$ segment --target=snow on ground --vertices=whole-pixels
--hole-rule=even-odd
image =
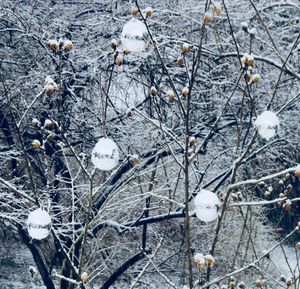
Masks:
[[[42,281],[39,276],[32,278],[28,268],[31,266],[35,266],[35,264],[31,254],[27,247],[19,241],[8,236],[0,236],[0,289],[45,289],[46,287],[42,285]]]
[[[35,265],[32,257],[27,247],[17,240],[8,238],[1,236],[0,239],[0,289],[45,289],[46,287],[42,285],[42,281],[39,275],[33,279],[28,269],[33,265]],[[288,245],[284,245],[283,247],[285,254],[284,256],[281,248],[277,248],[272,254],[271,256],[278,268],[280,275],[291,276],[290,267],[293,271],[298,266],[296,253],[294,248]],[[165,289],[172,288],[165,284],[158,286],[157,275],[147,274],[142,279],[142,283],[138,284],[137,289]],[[120,281],[110,288],[115,289],[124,288],[131,284],[124,284],[127,282]],[[93,283],[87,288],[100,288],[100,284]],[[298,261],[300,264],[300,254],[298,254]],[[287,258],[289,265],[289,267],[286,261]],[[171,280],[176,284],[175,280]]]

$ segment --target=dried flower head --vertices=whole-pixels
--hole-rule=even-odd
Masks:
[[[295,169],[294,173],[296,177],[300,177],[300,165],[298,164]]]
[[[204,254],[198,253],[197,252],[194,256],[194,260],[196,264],[196,265],[200,270],[204,270],[205,268],[206,263],[205,258],[203,255]]]
[[[252,83],[255,83],[259,81],[261,78],[260,74],[253,74],[250,79],[251,84]]]
[[[89,276],[88,276],[87,272],[83,272],[81,275],[81,280],[83,284],[87,284],[89,280]]]
[[[210,12],[206,12],[204,15],[204,21],[206,24],[211,22],[213,20],[213,16]]]
[[[218,2],[215,2],[214,5],[214,13],[218,16],[220,16],[222,11],[221,6],[222,5]]]
[[[257,32],[256,28],[253,28],[249,30],[249,32],[250,36],[254,38],[255,37],[257,36]]]
[[[196,138],[194,136],[190,136],[189,139],[189,145],[193,146],[196,145]]]
[[[132,155],[132,162],[135,166],[136,165],[140,164],[140,159],[138,155],[137,154],[133,154],[135,155]]]
[[[137,15],[139,10],[138,9],[137,7],[133,6],[132,8],[131,6],[130,12],[133,17]]]
[[[182,90],[182,95],[185,97],[187,97],[189,93],[189,88],[188,87],[184,87]]]
[[[123,63],[123,57],[119,55],[118,55],[115,60],[115,64],[119,66],[121,66]]]
[[[47,44],[50,50],[52,50],[54,52],[58,52],[60,47],[60,45],[58,41],[53,39],[49,39],[51,40],[48,40]]]
[[[183,66],[185,62],[183,58],[182,57],[178,57],[177,60],[178,65]]]
[[[33,148],[35,149],[39,149],[41,146],[41,144],[39,140],[36,139],[31,142],[33,143],[31,143]]]
[[[44,127],[48,129],[51,128],[52,128],[53,124],[51,120],[50,119],[46,119],[44,122]]]
[[[168,90],[166,94],[167,97],[170,102],[172,102],[173,101],[175,96],[173,91],[172,90]]]
[[[151,17],[153,13],[153,11],[152,7],[146,7],[145,9],[145,13],[146,17]]]
[[[211,267],[216,263],[216,262],[213,256],[209,254],[205,255],[204,257],[208,266]]]
[[[32,124],[34,127],[38,127],[42,124],[40,122],[37,118],[33,118],[32,120]]]
[[[155,96],[157,93],[157,89],[153,86],[151,86],[150,90],[150,94],[153,96]]]
[[[183,43],[181,50],[183,51],[181,52],[185,54],[188,53],[190,50],[190,45],[187,43]]]
[[[63,43],[63,49],[66,51],[68,51],[72,49],[73,48],[73,44],[71,40],[65,40]]]
[[[116,49],[118,45],[118,43],[116,39],[112,39],[110,43],[110,47],[114,49]]]

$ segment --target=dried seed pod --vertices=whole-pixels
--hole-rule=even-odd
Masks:
[[[190,45],[187,43],[183,43],[181,50],[183,51],[181,52],[185,54],[188,53],[190,50]]]
[[[50,50],[55,51],[53,52],[57,52],[59,51],[60,45],[58,41],[53,39],[49,39],[51,40],[48,40],[47,44]]]
[[[38,127],[42,124],[40,122],[37,118],[33,118],[32,120],[32,124],[34,127]]]
[[[119,66],[121,66],[123,63],[123,57],[122,57],[119,55],[118,55],[115,60],[115,64]]]
[[[48,129],[52,128],[53,124],[51,120],[50,119],[46,119],[44,122],[44,127]]]
[[[130,12],[133,17],[137,15],[139,10],[138,9],[137,7],[133,6],[132,6],[130,10]]]
[[[207,25],[209,23],[213,20],[213,16],[210,12],[206,12],[204,16],[204,21]]]
[[[54,93],[54,92],[58,91],[58,85],[55,83],[50,83],[46,85],[45,88],[46,92],[50,94]]]
[[[271,194],[271,192],[267,190],[267,191],[264,192],[264,197],[267,199],[269,199]]]
[[[267,280],[266,279],[262,279],[261,281],[261,285],[262,287],[266,287],[267,285]]]
[[[247,53],[244,53],[243,57],[241,58],[241,62],[243,65],[252,66],[253,66],[254,62],[254,57],[251,55]]]
[[[125,113],[126,118],[128,118],[132,117],[132,109],[130,108],[128,108]]]
[[[255,37],[257,36],[257,32],[256,28],[253,28],[249,30],[249,32],[250,36],[254,38]]]
[[[280,281],[285,283],[286,281],[286,277],[283,275],[281,275],[279,281],[280,279]]]
[[[117,49],[118,43],[116,39],[112,39],[110,43],[110,47],[114,49],[115,51],[116,47]]]
[[[155,96],[157,93],[157,89],[153,86],[151,86],[150,90],[150,94],[153,96]]]
[[[172,102],[174,100],[175,96],[173,91],[172,90],[168,90],[166,94],[167,97],[170,102]]]
[[[135,166],[136,165],[140,164],[140,160],[139,156],[135,154],[136,155],[132,155],[132,162]]]
[[[73,44],[71,40],[66,40],[63,42],[63,46],[62,46],[65,51],[68,51],[72,49],[73,48]]]
[[[295,172],[294,173],[296,177],[300,177],[300,165],[297,165],[295,169]]]
[[[285,210],[286,211],[288,212],[291,211],[292,207],[292,203],[291,200],[287,199],[284,204],[283,207]]]
[[[182,57],[178,57],[177,60],[178,65],[183,66],[185,63],[183,58]]]
[[[196,253],[194,256],[194,260],[196,264],[196,265],[200,270],[204,270],[205,268],[206,263],[205,260],[204,256],[200,253]]]
[[[146,17],[151,17],[153,15],[153,11],[152,7],[146,7],[145,9],[145,13]]]
[[[189,137],[189,145],[193,146],[196,145],[196,138],[194,136],[190,136],[192,137]]]
[[[205,255],[204,257],[208,266],[211,267],[216,263],[216,262],[213,256],[209,254]]]
[[[88,276],[87,272],[83,272],[81,275],[81,280],[83,284],[87,284],[89,280],[89,276]]]
[[[293,280],[291,278],[287,278],[289,279],[286,279],[286,284],[289,288],[293,283]]]
[[[189,93],[189,88],[188,87],[184,87],[182,90],[182,95],[185,97],[187,97]]]
[[[262,286],[262,282],[259,278],[257,281],[256,279],[256,286],[257,288],[261,288]]]
[[[54,133],[50,133],[47,137],[48,138],[46,138],[48,142],[53,142],[55,140],[56,136]]]
[[[45,79],[44,85],[45,84],[44,88],[46,92],[50,94],[55,92],[58,91],[58,86],[52,78],[53,77],[47,76]]]
[[[248,32],[248,23],[246,22],[242,22],[240,23],[242,28],[242,29],[244,32]]]
[[[251,84],[252,83],[255,83],[259,81],[261,78],[260,74],[253,74],[250,79]]]
[[[214,13],[218,16],[220,16],[222,11],[221,8],[221,4],[220,3],[216,3],[215,1],[214,6]]]
[[[39,140],[36,139],[31,142],[33,143],[31,143],[33,148],[35,149],[39,149],[41,146],[41,144]]]
[[[31,274],[32,279],[38,272],[36,268],[37,267],[31,266],[30,265],[28,269]]]

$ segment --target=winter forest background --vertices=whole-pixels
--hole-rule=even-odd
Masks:
[[[300,93],[300,0],[240,0],[228,1],[164,0],[134,1],[112,0],[26,0],[2,0],[0,8],[0,234],[0,288],[36,288],[59,289],[92,288],[98,289],[115,288],[290,288],[299,289],[300,219],[300,153],[299,149]],[[91,153],[98,140],[104,137],[112,139],[118,146],[120,159],[115,168],[107,171],[97,170],[91,160]],[[28,233],[27,220],[30,212],[40,208],[48,212],[52,221],[49,237],[40,240],[32,239]],[[206,222],[198,218],[195,197],[203,188],[216,194],[220,202],[217,219]],[[133,16],[144,29],[142,37],[121,39],[123,27]],[[260,121],[256,120],[264,111],[272,112]],[[130,40],[134,41],[131,51],[123,45]],[[128,33],[136,33],[137,26],[131,25]],[[140,43],[144,51],[135,52]]]

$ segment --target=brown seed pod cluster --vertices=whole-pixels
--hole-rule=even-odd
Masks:
[[[173,91],[174,90],[168,90],[166,93],[166,97],[168,98],[169,102],[170,102],[174,101],[175,95]]]
[[[216,16],[221,16],[222,12],[221,2],[214,2],[213,0],[212,5],[209,10],[205,12],[203,19],[204,23],[207,24],[211,23],[213,20],[215,15]]]
[[[153,11],[152,7],[146,7],[144,11],[146,17],[151,17],[153,15]]]
[[[133,8],[132,6],[130,10],[131,16],[135,17],[138,13],[139,11],[137,7],[133,6]]]
[[[48,76],[45,78],[44,87],[45,91],[49,94],[51,94],[58,91],[59,89],[58,90],[58,85],[56,83],[52,78],[53,77]]]
[[[183,42],[182,47],[181,49],[183,54],[187,54],[190,50],[190,45],[188,43],[184,43]]]
[[[47,43],[48,48],[52,51],[56,53],[63,51],[67,52],[68,51],[72,50],[73,46],[73,44],[71,40],[65,39],[60,38],[58,41],[54,39],[49,39]]]

